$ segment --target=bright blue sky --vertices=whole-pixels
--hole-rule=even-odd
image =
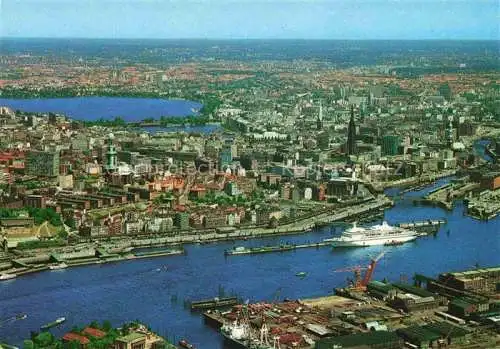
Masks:
[[[100,38],[283,38],[342,39],[499,39],[499,0],[0,0],[0,37],[77,37]]]

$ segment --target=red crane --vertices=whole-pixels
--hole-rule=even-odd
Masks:
[[[354,277],[355,279],[353,283],[353,289],[358,290],[366,290],[366,286],[371,280],[373,273],[378,261],[384,256],[385,252],[383,251],[376,257],[372,259],[367,267],[363,267],[358,265],[334,270],[334,272],[354,272]],[[361,279],[361,270],[366,270],[365,274]]]

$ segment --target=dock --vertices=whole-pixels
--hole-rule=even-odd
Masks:
[[[419,221],[405,222],[397,224],[398,227],[406,229],[414,229],[430,227],[439,227],[439,226],[447,223],[446,219],[428,219],[430,220]]]
[[[320,242],[309,243],[303,244],[287,244],[275,246],[266,246],[249,248],[241,247],[237,247],[231,250],[227,250],[223,253],[227,256],[240,255],[247,255],[267,253],[291,251],[299,249],[310,248],[318,248],[331,245],[331,243],[327,241],[322,241]]]
[[[190,307],[191,311],[205,310],[230,307],[238,304],[239,302],[237,297],[222,297],[224,298],[213,297],[215,298],[203,300],[190,302]]]

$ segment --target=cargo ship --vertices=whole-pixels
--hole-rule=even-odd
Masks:
[[[389,225],[385,220],[382,224],[373,226],[366,228],[357,226],[355,222],[352,228],[345,230],[340,237],[329,239],[333,247],[359,247],[390,244],[399,244],[415,240],[420,234],[412,230],[402,228]]]
[[[61,324],[66,321],[65,317],[60,317],[54,321],[47,324],[41,326],[40,329],[43,330],[47,330],[51,328],[55,327]]]
[[[224,339],[225,348],[236,349],[273,349],[273,346],[261,343],[258,339],[252,337],[252,333],[250,325],[247,323],[242,323],[234,322],[236,323],[226,324],[221,327],[221,333]]]

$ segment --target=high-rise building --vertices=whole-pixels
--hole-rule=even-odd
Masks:
[[[26,173],[33,176],[56,177],[59,175],[59,169],[60,159],[58,151],[54,152],[42,151],[29,151],[26,157]]]
[[[321,101],[320,100],[319,111],[317,121],[317,130],[322,130],[323,128],[323,110]]]
[[[112,134],[110,134],[107,140],[107,144],[106,161],[105,170],[109,172],[114,172],[117,168],[117,152],[115,147],[113,143],[113,138]]]
[[[225,140],[221,150],[220,149],[219,156],[219,169],[222,170],[231,164],[233,160],[233,151],[232,147],[234,142],[230,139],[226,139],[228,140]]]
[[[401,141],[400,137],[395,135],[387,135],[382,138],[382,154],[384,155],[388,155],[393,156],[398,154],[399,152],[399,148]]]
[[[354,108],[352,104],[351,107],[351,115],[350,120],[348,126],[348,135],[346,147],[346,151],[347,155],[354,155],[357,153],[356,144],[356,127],[354,117]]]
[[[449,118],[448,123],[448,125],[446,129],[446,138],[448,147],[450,147],[451,148],[455,139],[454,131],[453,126],[453,119],[451,118]]]

